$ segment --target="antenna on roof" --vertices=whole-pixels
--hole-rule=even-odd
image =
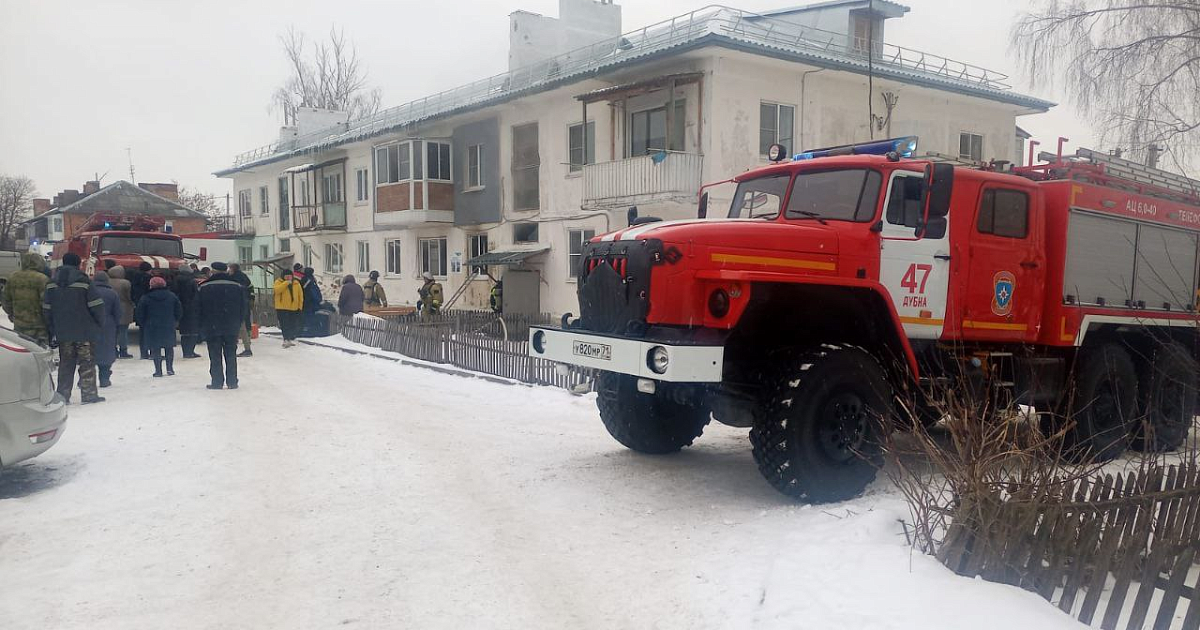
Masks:
[[[130,176],[130,184],[136,184],[135,175],[135,171],[134,166],[132,160],[131,147],[126,147]]]

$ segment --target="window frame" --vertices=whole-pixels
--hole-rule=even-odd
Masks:
[[[670,102],[630,112],[626,118],[626,145],[627,157],[631,158],[653,154],[651,150],[680,152],[686,150],[686,130],[687,98],[675,98],[674,103],[676,110],[674,120],[665,115]],[[665,147],[655,147],[649,146],[651,121],[654,113],[662,110],[664,118]],[[640,153],[634,152],[634,145],[637,121],[637,116],[645,116],[646,140],[647,145]],[[680,128],[676,129],[666,128],[668,121],[675,123]],[[678,138],[671,137],[676,130],[679,134]],[[678,141],[678,145],[673,145],[674,140]]]
[[[332,274],[342,274],[344,265],[344,246],[340,243],[325,243],[325,249],[324,272]]]
[[[312,268],[313,250],[310,244],[306,243],[302,244],[301,258],[303,262],[303,267],[308,268]]]
[[[283,253],[291,253],[291,248],[290,250],[291,242],[290,244],[291,238],[278,238],[278,252]]]
[[[426,140],[422,141],[412,141],[412,144],[422,143],[425,156],[423,177],[413,177],[413,179],[423,179],[428,182],[453,183],[453,149],[451,143],[437,140]],[[430,173],[434,164],[430,159],[429,152],[437,148],[437,176],[431,176]],[[443,159],[445,162],[444,169],[442,163]]]
[[[243,189],[238,192],[238,202],[239,216],[244,219],[252,217],[252,189]]]
[[[585,122],[578,122],[568,125],[567,139],[568,143],[568,174],[580,173],[586,165],[595,164],[595,120],[590,120]],[[573,136],[580,127],[584,130],[583,135],[580,136],[580,140],[586,143],[584,148],[574,144]],[[582,162],[575,162],[575,156],[577,149],[583,153]]]
[[[469,255],[468,260],[487,253],[490,251],[490,242],[488,232],[481,232],[468,235],[467,248]],[[489,275],[489,270],[487,265],[468,265],[468,274]],[[478,246],[481,238],[483,245],[481,252]]]
[[[362,203],[368,202],[370,198],[370,175],[368,166],[355,169],[356,183],[356,203]]]
[[[518,221],[513,223],[513,244],[520,244],[538,243],[540,238],[539,223],[530,221]],[[533,239],[519,239],[517,230],[520,229],[532,229]]]
[[[467,151],[466,180],[464,192],[469,192],[483,190],[486,185],[483,174],[483,143],[477,144],[469,145]]]
[[[959,130],[959,145],[957,153],[959,159],[982,163],[984,150],[984,135],[970,131]],[[962,144],[964,139],[968,139],[968,153],[964,154],[962,150]],[[974,158],[975,142],[976,137],[978,140],[978,146],[979,156]]]
[[[580,262],[582,259],[584,245],[594,237],[596,233],[596,229],[584,228],[568,228],[568,281],[573,282],[578,280],[580,271]],[[575,239],[575,235],[579,235],[579,240],[577,245]],[[575,250],[578,245],[578,251]]]
[[[238,245],[238,255],[239,261],[243,266],[251,264],[252,260],[253,252],[252,246],[242,246]]]
[[[760,100],[759,149],[759,157],[766,158],[771,144],[781,144],[790,150],[794,148],[796,126],[795,126],[796,106],[790,104],[771,101]],[[790,130],[790,136],[786,138],[781,137],[781,126],[783,108],[790,110],[789,120]],[[774,108],[774,128],[768,129],[764,126],[763,113],[763,108]],[[772,138],[768,145],[763,147],[763,133],[770,131]]]
[[[531,211],[540,209],[541,203],[540,160],[541,162],[540,147],[541,136],[539,123],[535,121],[511,126],[511,158],[510,162],[513,181],[512,191],[513,197],[513,210],[518,211]],[[534,139],[531,155],[534,159],[527,163],[518,161],[518,151],[517,140],[518,130],[526,130],[533,129]],[[528,173],[532,173],[532,190],[522,192],[534,194],[529,195],[533,201],[532,205],[520,203],[518,176]]]
[[[260,216],[269,216],[270,212],[269,205],[269,185],[263,185],[259,187],[259,206]]]
[[[1027,191],[999,186],[987,186],[981,191],[975,223],[976,234],[999,238],[1022,240],[1029,238],[1030,232],[1030,196]],[[1020,235],[996,232],[996,198],[998,193],[1021,195],[1024,201],[1023,231]],[[985,214],[985,205],[988,201],[990,195],[991,205],[990,213]],[[989,229],[984,229],[985,216],[991,219]]]
[[[436,278],[446,279],[448,270],[447,237],[418,238],[418,263],[421,273],[429,272]],[[436,270],[431,266],[431,260],[432,250],[430,246],[434,243],[438,244],[437,261],[440,269]]]
[[[385,256],[385,275],[390,276],[401,276],[403,267],[402,260],[403,247],[402,244],[402,239],[386,239],[384,242]]]
[[[370,273],[370,241],[366,240],[356,240],[356,247],[357,273],[362,274]]]

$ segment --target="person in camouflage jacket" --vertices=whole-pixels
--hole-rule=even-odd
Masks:
[[[42,305],[48,278],[40,272],[44,265],[41,255],[34,253],[24,253],[21,258],[21,269],[10,275],[0,300],[3,309],[12,321],[16,331],[34,339],[46,346],[49,342],[49,336],[42,310]]]

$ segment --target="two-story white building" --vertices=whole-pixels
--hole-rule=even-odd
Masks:
[[[1046,111],[1053,103],[1012,92],[1002,75],[972,65],[882,43],[887,20],[901,18],[909,9],[886,0],[837,0],[761,14],[711,7],[621,35],[620,8],[609,0],[560,0],[559,19],[519,11],[510,16],[510,71],[351,121],[339,112],[304,110],[276,143],[238,156],[232,165],[215,174],[233,179],[243,231],[255,234],[255,259],[289,251],[328,281],[378,270],[392,303],[415,303],[423,271],[441,279],[448,298],[462,291],[455,307],[484,308],[490,286],[485,273],[504,279],[507,309],[559,313],[577,311],[574,264],[585,239],[625,225],[627,208],[666,219],[693,216],[701,183],[720,181],[765,162],[766,148],[776,141],[797,150],[900,136],[919,135],[920,150],[969,161],[1005,160],[1019,163],[1022,152],[1016,117]],[[713,188],[710,215],[721,216],[722,187]]]

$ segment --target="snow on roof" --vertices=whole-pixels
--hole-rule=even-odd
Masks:
[[[295,156],[309,154],[388,133],[410,125],[475,110],[598,76],[616,69],[710,45],[860,74],[873,72],[875,76],[1010,104],[1032,113],[1047,111],[1055,103],[1013,92],[1006,75],[977,66],[883,43],[872,60],[853,47],[848,35],[816,29],[783,19],[721,6],[712,6],[495,76],[384,110],[370,116],[238,154],[232,166],[213,173],[221,177]]]
[[[848,5],[852,8],[866,8],[872,4],[875,11],[884,14],[888,17],[899,17],[911,10],[908,6],[886,0],[830,0],[826,1],[762,12],[762,16],[773,17],[788,14],[799,13],[822,9]]]

